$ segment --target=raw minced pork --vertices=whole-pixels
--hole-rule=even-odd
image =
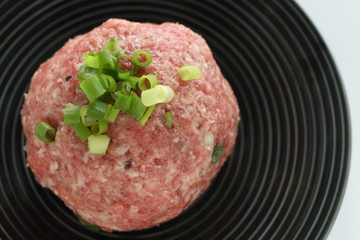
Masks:
[[[51,58],[42,64],[34,75],[21,112],[26,141],[27,162],[35,176],[41,185],[50,189],[64,201],[66,205],[82,218],[106,231],[125,231],[148,228],[169,220],[177,216],[195,200],[206,189],[233,149],[239,121],[239,111],[236,99],[229,84],[220,71],[205,40],[199,35],[181,24],[171,23],[156,24],[131,22],[118,19],[111,19],[89,32],[71,39]],[[70,125],[64,125],[62,110],[69,102],[78,105],[88,104],[86,96],[78,89],[79,80],[76,76],[78,69],[83,63],[82,53],[99,51],[111,36],[124,41],[122,47],[130,56],[135,49],[143,49],[149,51],[153,57],[152,65],[140,70],[139,74],[155,74],[161,84],[170,86],[174,90],[175,96],[171,102],[166,104],[158,104],[145,126],[140,125],[138,121],[125,113],[121,113],[114,124],[109,124],[108,134],[111,139],[106,155],[89,155],[87,143],[80,140]],[[43,143],[34,134],[34,126],[41,121],[46,121],[57,129],[56,140],[51,143]],[[202,71],[202,77],[197,80],[185,82],[180,80],[177,70],[184,65],[197,65]],[[211,155],[216,144],[224,145],[224,151],[218,163],[211,163]],[[165,111],[171,111],[174,118],[174,128],[167,128],[164,116]]]

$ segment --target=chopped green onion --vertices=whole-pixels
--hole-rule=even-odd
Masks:
[[[72,124],[72,126],[75,132],[83,142],[84,141],[91,135],[91,133],[87,126],[86,126],[81,122],[79,123]]]
[[[123,53],[118,53],[116,56],[118,62],[119,62],[121,58],[125,58],[130,60],[133,66],[133,68],[130,72],[130,75],[135,75],[138,71],[138,67],[134,62],[133,58]],[[120,72],[124,72],[124,70],[120,68],[120,66],[117,67],[119,68]]]
[[[114,123],[115,122],[117,117],[120,112],[120,109],[115,109],[113,105],[112,107],[111,104],[107,104],[111,106],[111,108],[110,109],[106,111],[105,119],[104,120]]]
[[[124,42],[123,41],[119,41],[115,40],[115,37],[110,37],[110,40],[104,44],[104,48],[102,49],[107,50],[111,52],[122,51],[122,49],[120,49],[120,44],[121,46]]]
[[[168,86],[160,85],[158,85],[153,88],[148,90],[143,91],[141,94],[141,98],[142,102],[145,106],[150,106],[159,103],[167,103],[171,101],[174,96],[174,93],[172,89]]]
[[[117,90],[121,93],[127,95],[129,95],[131,91],[131,84],[128,82],[118,82],[117,85]]]
[[[103,86],[100,79],[97,75],[94,75],[84,80],[79,84],[79,88],[84,92],[90,102],[90,103],[94,102],[97,98],[103,95],[106,91],[106,90]]]
[[[75,76],[81,80],[84,80],[90,77],[95,74],[98,74],[100,70],[93,68],[83,65],[82,64],[77,75]]]
[[[99,68],[99,66],[100,68],[99,59],[96,55],[96,53],[84,53],[83,55],[84,61],[84,65],[92,68]]]
[[[56,134],[56,129],[47,123],[45,122],[39,122],[35,127],[35,135],[42,141],[46,143],[54,142]]]
[[[100,70],[99,68],[99,72],[98,74],[104,73],[103,74],[113,77],[115,80],[119,80],[118,73],[118,71],[113,69],[101,68]]]
[[[169,111],[164,114],[164,115],[167,127],[170,128],[172,128],[174,124],[174,122],[172,112]]]
[[[140,78],[135,76],[129,76],[125,81],[129,83],[132,89],[136,89],[136,86]]]
[[[117,75],[119,79],[124,80],[126,80],[128,77],[129,79],[129,77],[131,73],[130,71],[125,71],[122,70],[118,71]]]
[[[73,104],[69,103],[65,106],[67,107],[63,109],[62,110],[64,117],[64,123],[65,125],[79,123],[80,121],[80,116],[79,107]]]
[[[86,227],[92,230],[93,230],[97,231],[101,229],[100,227],[95,225],[91,224],[85,220],[79,217],[80,222],[82,222],[85,226],[86,224]]]
[[[117,86],[116,82],[112,76],[107,75],[103,74],[99,74],[98,77],[99,77],[102,84],[105,89],[110,92],[115,92],[117,88]]]
[[[111,69],[115,67],[116,57],[113,56],[110,52],[105,50],[106,51],[101,51],[94,53],[84,53],[83,55],[84,61],[84,65],[93,68],[101,68],[99,67],[109,68]]]
[[[118,93],[117,98],[117,99],[114,105],[114,109],[126,110],[130,108],[132,98],[131,97],[121,93]]]
[[[178,71],[179,77],[180,75],[181,80],[185,81],[197,79],[201,77],[202,73],[200,68],[196,66],[182,66]]]
[[[96,55],[98,58],[99,65],[100,67],[113,69],[115,66],[116,60],[117,60],[109,51],[105,50],[104,51],[100,51],[96,53]]]
[[[80,115],[82,122],[85,126],[90,126],[96,121],[90,118],[86,115],[87,113],[88,105],[84,105],[79,108]]]
[[[152,74],[147,74],[149,75],[143,75],[143,76],[139,78],[138,82],[138,86],[141,91],[144,91],[153,88],[157,85],[158,85],[158,80],[156,76]]]
[[[99,135],[107,131],[108,129],[108,125],[106,121],[96,121],[91,127],[91,131],[93,134],[94,135]]]
[[[92,154],[105,154],[107,150],[110,140],[110,138],[106,135],[100,135],[96,136],[92,135],[88,138],[88,143],[89,153]]]
[[[133,59],[135,64],[141,67],[145,67],[151,64],[152,60],[152,56],[148,51],[144,50],[135,50],[133,53]],[[144,56],[145,60],[142,59]]]
[[[95,120],[104,120],[105,115],[107,106],[107,104],[103,102],[99,101],[94,101],[93,103],[89,104],[87,112],[87,116]]]
[[[141,123],[139,124],[145,125],[145,124],[151,115],[153,111],[154,110],[156,105],[153,105],[147,108],[147,109],[139,121]]]
[[[135,92],[132,91],[130,94],[131,99],[131,103],[129,108],[125,110],[124,111],[131,116],[132,116],[138,120],[140,120],[147,108],[142,102],[141,98],[137,96]]]
[[[224,149],[222,145],[220,145],[216,144],[213,151],[211,159],[211,163],[215,164],[216,163],[217,163],[221,156],[223,152],[223,148]]]

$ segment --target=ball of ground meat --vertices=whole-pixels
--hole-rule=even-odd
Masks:
[[[183,25],[175,23],[152,24],[131,22],[118,19],[111,19],[86,34],[80,35],[70,40],[48,60],[41,65],[34,75],[21,112],[23,127],[26,139],[27,162],[39,183],[44,187],[51,189],[71,209],[82,218],[106,231],[127,231],[152,227],[176,217],[203,193],[234,148],[239,120],[239,108],[231,87],[220,71],[205,40],[199,35]],[[98,155],[88,154],[87,142],[82,142],[70,125],[64,125],[64,118],[61,110],[70,102],[78,106],[88,104],[87,98],[78,87],[79,80],[76,75],[83,62],[83,53],[99,51],[111,36],[123,41],[121,48],[125,49],[125,53],[131,55],[134,50],[141,49],[149,51],[153,57],[152,64],[139,70],[138,75],[155,74],[159,80],[159,84],[170,86],[176,94],[171,102],[157,105],[144,127],[133,117],[121,112],[114,124],[110,124],[107,134],[111,139],[106,155]],[[41,121],[47,122],[57,129],[55,141],[50,143],[44,143],[35,136],[34,131],[36,124]],[[196,65],[202,70],[202,77],[192,81],[181,81],[177,70],[184,65]],[[223,153],[217,163],[211,163],[211,156],[216,145],[223,145]],[[171,129],[167,127],[164,115],[168,110],[173,114],[174,125]]]

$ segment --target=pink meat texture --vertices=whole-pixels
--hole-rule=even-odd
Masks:
[[[233,150],[239,121],[239,108],[231,87],[220,71],[205,40],[199,35],[183,25],[175,23],[156,24],[131,22],[118,19],[110,19],[88,33],[77,36],[70,40],[35,72],[21,112],[23,128],[26,138],[27,163],[41,186],[51,189],[66,205],[82,218],[106,231],[129,231],[152,227],[176,217],[203,193]],[[145,74],[155,74],[159,80],[159,84],[168,85],[174,90],[175,96],[170,103],[158,104],[144,127],[137,120],[122,111],[114,124],[110,124],[107,134],[111,139],[106,155],[93,155],[88,153],[87,142],[82,142],[70,125],[64,125],[64,118],[61,110],[70,102],[78,106],[88,104],[87,98],[78,88],[79,80],[75,77],[83,61],[82,53],[99,51],[113,35],[117,40],[124,40],[122,47],[129,56],[136,49],[148,50],[154,58],[151,65],[140,70],[138,76]],[[44,120],[57,129],[56,140],[51,143],[44,143],[35,136],[34,131],[36,124]],[[183,82],[178,75],[178,69],[185,65],[197,65],[202,71],[202,77],[196,80]],[[211,155],[216,144],[224,145],[224,151],[217,164],[211,163]],[[165,111],[171,111],[174,118],[174,128],[167,128],[164,116]]]

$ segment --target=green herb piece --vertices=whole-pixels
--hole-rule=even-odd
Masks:
[[[142,102],[145,106],[149,106],[160,103],[167,103],[171,101],[174,96],[174,93],[172,89],[168,86],[160,85],[156,85],[155,87],[144,91],[141,94],[141,98]]]
[[[223,152],[223,148],[224,149],[222,145],[220,145],[216,144],[213,151],[211,159],[211,163],[215,164],[216,163],[217,163],[221,156]]]
[[[156,76],[152,74],[147,74],[149,75],[144,75],[139,78],[138,82],[138,86],[141,91],[144,91],[153,88],[157,85],[158,85],[158,80]]]
[[[179,77],[180,75],[181,80],[185,81],[198,79],[199,78],[201,77],[202,73],[200,68],[196,66],[182,66],[178,71]]]
[[[92,76],[82,81],[79,85],[79,87],[84,93],[87,97],[90,102],[91,103],[101,96],[106,92],[106,89],[104,88],[100,79],[97,75],[92,75]]]
[[[87,116],[95,120],[104,120],[105,115],[107,106],[107,104],[103,102],[99,101],[94,101],[93,103],[89,104],[87,111]]]
[[[110,140],[110,138],[106,135],[102,135],[94,136],[96,135],[91,135],[88,139],[88,143],[89,153],[92,154],[105,154],[107,150]]]
[[[147,108],[142,102],[140,97],[137,96],[136,93],[132,91],[130,94],[131,99],[131,103],[129,108],[125,110],[124,111],[131,116],[132,116],[138,120],[140,120]]]
[[[167,127],[170,128],[172,128],[174,124],[174,122],[172,112],[169,111],[164,114],[164,115]]]
[[[135,50],[133,53],[133,60],[136,65],[141,67],[145,67],[151,64],[152,60],[152,56],[148,51],[144,50]]]
[[[145,125],[145,124],[151,115],[153,111],[154,110],[156,105],[151,105],[153,106],[148,107],[143,115],[140,120],[139,119],[140,124]]]
[[[108,125],[106,121],[97,121],[91,126],[91,130],[92,134],[96,136],[101,134],[107,131],[108,129]]]
[[[56,129],[47,123],[45,122],[39,122],[35,127],[35,135],[42,141],[46,143],[49,143],[54,141],[56,136]]]
[[[87,126],[86,126],[81,122],[79,123],[72,124],[72,126],[75,132],[83,142],[84,141],[91,135],[91,133]]]
[[[73,104],[69,103],[68,103],[64,109],[62,109],[63,114],[64,118],[64,124],[67,125],[78,123],[80,122],[80,116],[79,107]]]

